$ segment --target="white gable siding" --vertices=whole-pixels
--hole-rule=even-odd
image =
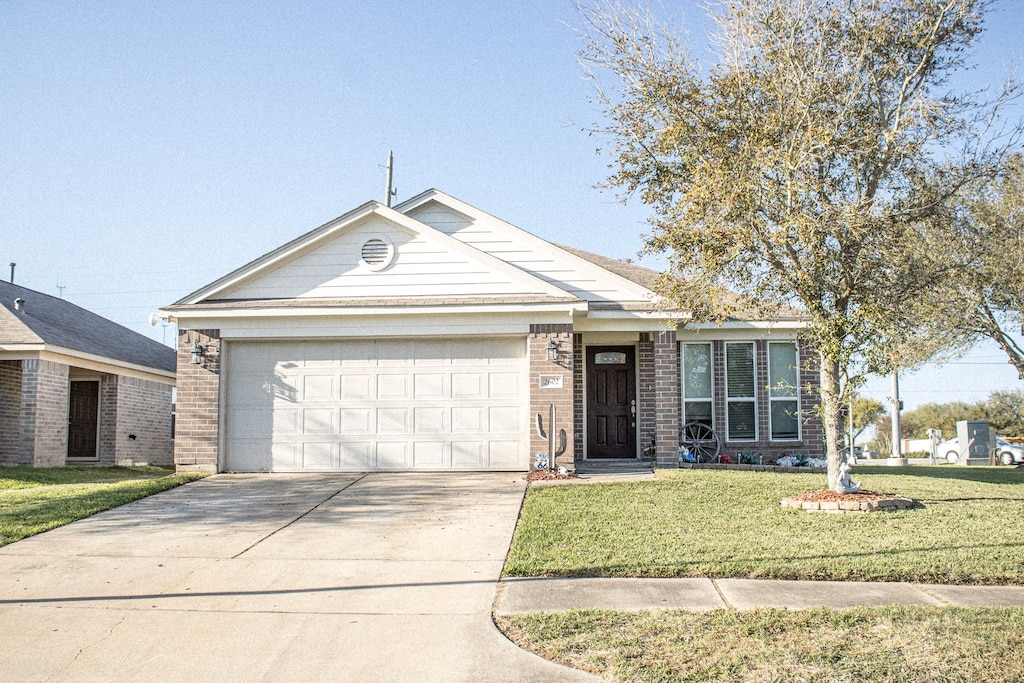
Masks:
[[[580,263],[578,259],[545,242],[534,240],[520,230],[497,225],[494,219],[468,217],[436,201],[430,201],[406,213],[411,217],[472,246],[556,285],[581,299],[592,301],[646,301],[645,291],[642,287],[612,275],[592,264]]]
[[[338,235],[319,244],[275,268],[220,294],[217,298],[240,299],[397,297],[412,296],[477,296],[537,293],[541,290],[521,282],[426,236],[411,233],[378,216],[371,216]],[[393,243],[396,255],[391,266],[377,272],[360,263],[361,246],[371,237],[384,237]]]

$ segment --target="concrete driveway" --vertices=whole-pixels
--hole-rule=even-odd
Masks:
[[[27,681],[138,680],[183,681],[594,681],[595,677],[555,665],[516,648],[494,627],[490,616],[497,583],[526,485],[521,476],[514,474],[218,475],[163,493],[0,549],[0,679]]]

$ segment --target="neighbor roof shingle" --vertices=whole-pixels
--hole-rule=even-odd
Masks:
[[[176,354],[175,350],[67,301],[0,280],[0,344],[47,344],[105,357],[140,366],[171,372],[176,371]],[[14,301],[19,298],[23,300],[22,310],[16,310]]]

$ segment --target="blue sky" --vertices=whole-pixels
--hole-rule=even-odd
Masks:
[[[148,326],[148,314],[287,241],[368,200],[384,198],[384,160],[393,148],[399,202],[433,186],[543,237],[613,257],[635,257],[641,246],[646,210],[636,202],[622,206],[611,192],[594,189],[607,175],[608,158],[594,153],[604,142],[584,130],[600,116],[576,62],[578,18],[569,0],[520,0],[511,3],[395,1],[357,2],[4,0],[0,8],[0,277],[16,262],[15,283],[63,297],[151,337],[172,343],[174,330]],[[908,407],[930,400],[982,400],[991,390],[1024,387],[996,349],[984,347],[967,359],[904,379]],[[1024,5],[1006,0],[979,46],[972,83],[998,82],[1021,53]],[[698,3],[665,1],[671,13],[689,22],[694,40],[701,40],[705,24]],[[869,395],[885,395],[889,380],[870,385]]]

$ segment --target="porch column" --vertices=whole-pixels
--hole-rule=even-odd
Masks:
[[[655,440],[657,463],[658,467],[678,467],[678,458],[680,419],[680,392],[679,351],[676,332],[673,330],[654,333],[653,337],[655,401],[656,405],[656,425]]]

